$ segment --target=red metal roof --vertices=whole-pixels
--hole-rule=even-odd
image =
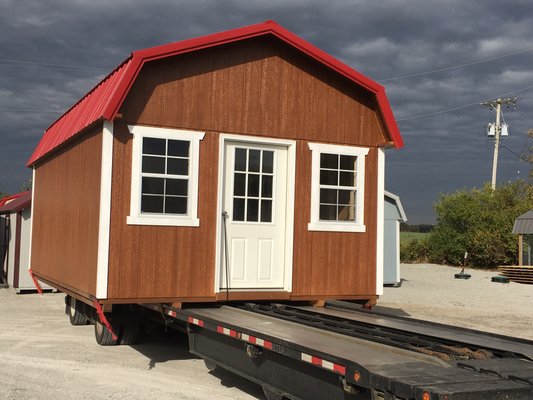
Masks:
[[[403,141],[385,93],[384,87],[321,50],[290,32],[273,21],[267,21],[262,23],[245,27],[136,51],[82,98],[46,130],[40,142],[26,165],[31,165],[87,127],[100,119],[113,120],[141,69],[144,63],[155,60],[264,35],[273,35],[371,92],[375,94],[379,106],[387,129],[395,147],[399,148],[403,146]]]
[[[3,214],[20,211],[26,208],[31,202],[32,197],[31,195],[31,191],[22,192],[11,196],[8,196],[0,200],[0,214]]]

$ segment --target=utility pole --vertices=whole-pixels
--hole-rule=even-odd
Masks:
[[[495,142],[493,159],[492,176],[491,184],[493,191],[496,187],[497,166],[498,160],[498,156],[500,144],[501,134],[501,108],[502,104],[508,105],[507,107],[516,105],[517,99],[516,97],[514,98],[504,98],[506,99],[499,98],[495,100],[486,101],[479,104],[489,107],[496,110],[495,135]]]

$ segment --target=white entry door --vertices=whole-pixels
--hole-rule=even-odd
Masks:
[[[288,151],[286,147],[234,142],[226,142],[224,151],[225,161],[224,181],[222,210],[225,214],[222,223],[222,252],[220,289],[240,289],[283,289],[285,273],[287,179],[287,165]]]

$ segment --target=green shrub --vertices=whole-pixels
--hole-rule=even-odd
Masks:
[[[455,193],[441,196],[435,207],[437,218],[437,225],[427,239],[427,257],[430,262],[457,265],[462,265],[465,251],[469,253],[468,264],[480,268],[493,268],[499,265],[515,264],[517,260],[517,238],[512,232],[514,221],[518,216],[533,208],[533,187],[522,180],[499,186],[494,192],[488,184],[482,189],[462,190]]]
[[[423,263],[428,261],[428,247],[427,234],[426,236],[409,240],[405,240],[401,242],[400,247],[400,258],[401,262],[406,263]]]

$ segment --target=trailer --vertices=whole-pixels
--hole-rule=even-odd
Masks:
[[[88,307],[79,302],[70,303],[67,295],[67,311],[73,324],[95,323],[95,338],[100,345],[133,344],[141,326],[149,320],[157,320],[166,327],[188,332],[190,352],[203,358],[208,369],[223,368],[261,385],[268,400],[294,399],[423,400],[464,400],[491,399],[523,400],[533,398],[533,341],[385,314],[358,308],[352,303],[333,301],[322,307],[290,303],[246,303],[190,305],[149,304],[121,305],[105,313],[100,306]]]

